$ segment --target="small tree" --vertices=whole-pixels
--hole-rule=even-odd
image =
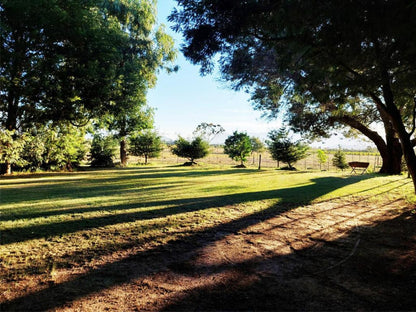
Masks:
[[[241,162],[240,167],[245,167],[244,164],[250,154],[252,150],[252,146],[250,138],[246,133],[240,133],[236,131],[225,140],[224,153],[228,155],[233,160]]]
[[[209,144],[200,137],[197,137],[190,142],[183,138],[179,136],[178,140],[176,140],[172,149],[172,153],[177,156],[189,159],[190,161],[189,165],[196,164],[195,160],[203,158],[208,155],[209,151]]]
[[[23,165],[26,163],[21,159],[21,154],[24,148],[25,144],[25,136],[19,136],[15,130],[7,130],[2,128],[0,131],[0,155],[1,173],[10,174],[12,173],[12,165]]]
[[[273,159],[277,161],[282,161],[288,165],[289,169],[293,170],[294,168],[292,165],[296,162],[306,157],[309,147],[303,144],[299,141],[293,142],[288,138],[288,132],[283,128],[269,132],[268,136],[270,140],[267,142],[269,150]]]
[[[109,136],[105,137],[99,134],[95,134],[91,146],[90,156],[91,166],[94,167],[111,167],[115,165],[113,161],[115,154],[117,145],[117,141],[113,137]]]
[[[324,151],[320,149],[317,151],[317,155],[320,167],[320,170],[322,170],[322,165],[326,163],[328,160],[328,156],[325,151]]]
[[[348,165],[346,161],[345,153],[340,149],[338,149],[338,150],[334,155],[332,162],[334,166],[342,170],[342,171],[347,168],[348,168]]]
[[[130,146],[129,151],[132,155],[145,157],[145,164],[149,163],[148,162],[148,158],[153,157],[158,157],[162,149],[161,137],[155,132],[147,131],[135,136],[130,138]]]
[[[216,124],[203,122],[203,123],[199,124],[193,133],[195,136],[200,137],[209,142],[210,142],[218,135],[224,132],[225,132],[225,130],[220,124]]]
[[[258,156],[262,151],[263,153],[265,146],[261,140],[257,137],[251,137],[250,139],[252,147],[252,151],[251,153],[253,157],[253,165],[255,160],[253,154],[256,152]]]

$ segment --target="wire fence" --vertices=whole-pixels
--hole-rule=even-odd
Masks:
[[[326,162],[322,164],[319,161],[317,150],[310,150],[310,151],[307,157],[297,162],[293,166],[299,170],[311,170],[334,171],[339,170],[333,165],[332,160],[334,156],[334,151],[325,152],[328,158]],[[382,166],[382,161],[380,155],[376,153],[358,152],[345,152],[346,160],[348,162],[355,161],[368,162],[369,166],[367,171],[372,172],[376,171]],[[224,165],[234,166],[239,165],[239,162],[234,161],[225,154],[223,152],[223,148],[219,147],[211,147],[210,154],[206,157],[202,159],[196,160],[196,162],[201,164]],[[169,148],[164,149],[159,157],[154,159],[150,159],[148,162],[166,164],[179,165],[188,161],[187,159],[175,156],[171,152]],[[273,160],[268,150],[261,153],[261,168],[280,168],[288,165],[274,160]],[[253,153],[244,164],[249,167],[258,167],[260,155],[259,153]],[[129,159],[131,163],[138,162],[143,163],[145,158],[133,157]]]

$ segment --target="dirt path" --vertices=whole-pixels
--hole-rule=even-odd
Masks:
[[[382,205],[362,199],[353,201],[331,201],[292,209],[278,215],[266,214],[247,215],[235,220],[225,222],[212,229],[194,233],[182,239],[174,239],[166,245],[147,249],[132,249],[118,256],[118,260],[85,272],[61,272],[61,277],[52,285],[47,285],[9,303],[7,307],[13,309],[38,308],[42,310],[75,311],[146,311],[175,310],[194,311],[219,310],[415,310],[416,293],[416,218],[409,207],[402,201],[393,201]],[[85,292],[92,286],[95,292]]]

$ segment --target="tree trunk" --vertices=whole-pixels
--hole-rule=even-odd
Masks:
[[[145,165],[147,165],[148,159],[148,157],[146,153],[145,155]]]
[[[411,135],[407,131],[402,119],[401,113],[395,104],[394,100],[394,96],[391,87],[390,82],[390,78],[387,70],[382,70],[383,85],[382,86],[383,96],[385,100],[385,111],[388,115],[395,130],[398,135],[400,142],[402,150],[406,163],[409,172],[413,182],[415,195],[416,193],[416,154],[412,144]]]
[[[127,154],[126,145],[126,141],[123,137],[120,142],[120,162],[122,167],[128,166],[127,165]]]
[[[392,174],[401,174],[401,158],[403,154],[402,151],[399,140],[395,137],[396,133],[392,127],[392,125],[389,119],[387,119],[383,112],[379,110],[382,117],[383,122],[386,134],[386,141],[376,132],[371,130],[363,124],[357,120],[349,116],[343,116],[339,121],[359,131],[373,142],[376,146],[379,152],[382,159],[382,166],[379,173]]]
[[[382,159],[382,166],[379,173],[392,174],[390,175],[400,174],[402,169],[401,166],[402,157],[403,155],[402,148],[398,139],[394,139],[394,140],[390,142],[386,145],[386,149],[380,154]]]
[[[392,109],[392,114],[394,125],[399,135],[401,146],[406,163],[408,170],[413,182],[415,194],[416,194],[416,154],[411,141],[409,133],[407,132],[401,118],[399,120],[398,117],[401,117],[399,112],[396,107],[396,109]]]
[[[4,174],[11,175],[12,171],[12,167],[10,163],[6,160],[4,164],[5,165],[1,167],[1,174]]]

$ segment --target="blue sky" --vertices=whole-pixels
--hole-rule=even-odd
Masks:
[[[175,140],[179,135],[190,139],[196,126],[202,122],[220,124],[226,131],[223,135],[216,138],[213,143],[223,143],[226,137],[236,130],[245,132],[249,135],[266,139],[268,131],[281,127],[280,119],[269,121],[261,118],[261,112],[254,110],[249,101],[249,95],[242,91],[238,92],[232,90],[218,80],[219,76],[213,75],[201,77],[199,73],[199,67],[192,65],[179,51],[176,63],[180,68],[177,73],[168,74],[164,72],[159,73],[156,87],[150,90],[148,94],[148,104],[156,109],[155,114],[155,128],[162,137]],[[179,49],[182,40],[181,35],[174,32],[170,29],[171,24],[166,20],[176,2],[172,0],[158,0],[158,23],[166,25],[166,30],[175,40],[177,49]],[[323,143],[315,143],[314,146],[335,147],[339,144],[349,148],[366,146],[370,143],[361,143],[344,139],[340,140],[336,138]]]

